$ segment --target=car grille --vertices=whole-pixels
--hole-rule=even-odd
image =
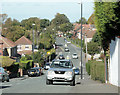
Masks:
[[[64,71],[54,71],[56,75],[57,74],[64,74],[66,72]]]
[[[63,79],[65,78],[56,77],[53,79]]]

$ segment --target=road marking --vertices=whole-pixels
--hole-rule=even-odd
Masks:
[[[58,47],[63,51],[65,50],[61,47]]]

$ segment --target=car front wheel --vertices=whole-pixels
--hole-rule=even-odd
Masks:
[[[75,86],[75,78],[70,82],[70,86]]]
[[[53,84],[53,81],[51,80],[46,79],[46,84],[48,85]]]
[[[7,82],[9,82],[9,79],[7,79]]]

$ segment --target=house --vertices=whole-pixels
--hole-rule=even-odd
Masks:
[[[85,39],[85,45],[86,43],[86,42],[90,42],[91,41],[93,37],[96,32],[96,30],[93,25],[87,24],[83,24],[82,27],[82,35],[83,33],[82,38]],[[81,39],[81,24],[74,23],[73,26],[74,24],[74,31],[78,32],[77,33],[77,36],[76,34],[77,38]]]
[[[17,56],[17,47],[15,43],[8,39],[0,35],[0,56],[4,56],[15,57]]]
[[[116,37],[114,41],[113,39],[110,44],[110,60],[108,64],[108,69],[109,75],[108,73],[109,78],[107,79],[109,79],[109,83],[111,83],[113,85],[119,86],[120,88],[120,36],[118,37]]]
[[[18,54],[22,55],[23,53],[23,55],[28,54],[32,54],[32,43],[29,39],[24,36],[22,36],[22,37],[15,42],[15,43],[17,46],[17,50]]]

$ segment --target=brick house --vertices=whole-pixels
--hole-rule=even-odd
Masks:
[[[93,37],[96,32],[96,30],[93,25],[87,24],[83,24],[82,27],[82,32],[83,36],[82,34],[83,40],[85,38],[85,43],[88,42],[90,42],[91,41]],[[74,26],[74,31],[77,31],[77,36],[76,34],[77,38],[81,39],[81,24],[78,24],[77,23],[73,24]],[[84,37],[86,36],[86,38]]]
[[[23,54],[32,54],[32,43],[29,39],[24,36],[23,36],[14,43],[17,45],[17,50],[18,54],[22,55]]]
[[[17,56],[17,47],[15,43],[8,39],[2,36],[0,36],[0,56],[6,56],[13,57]]]

